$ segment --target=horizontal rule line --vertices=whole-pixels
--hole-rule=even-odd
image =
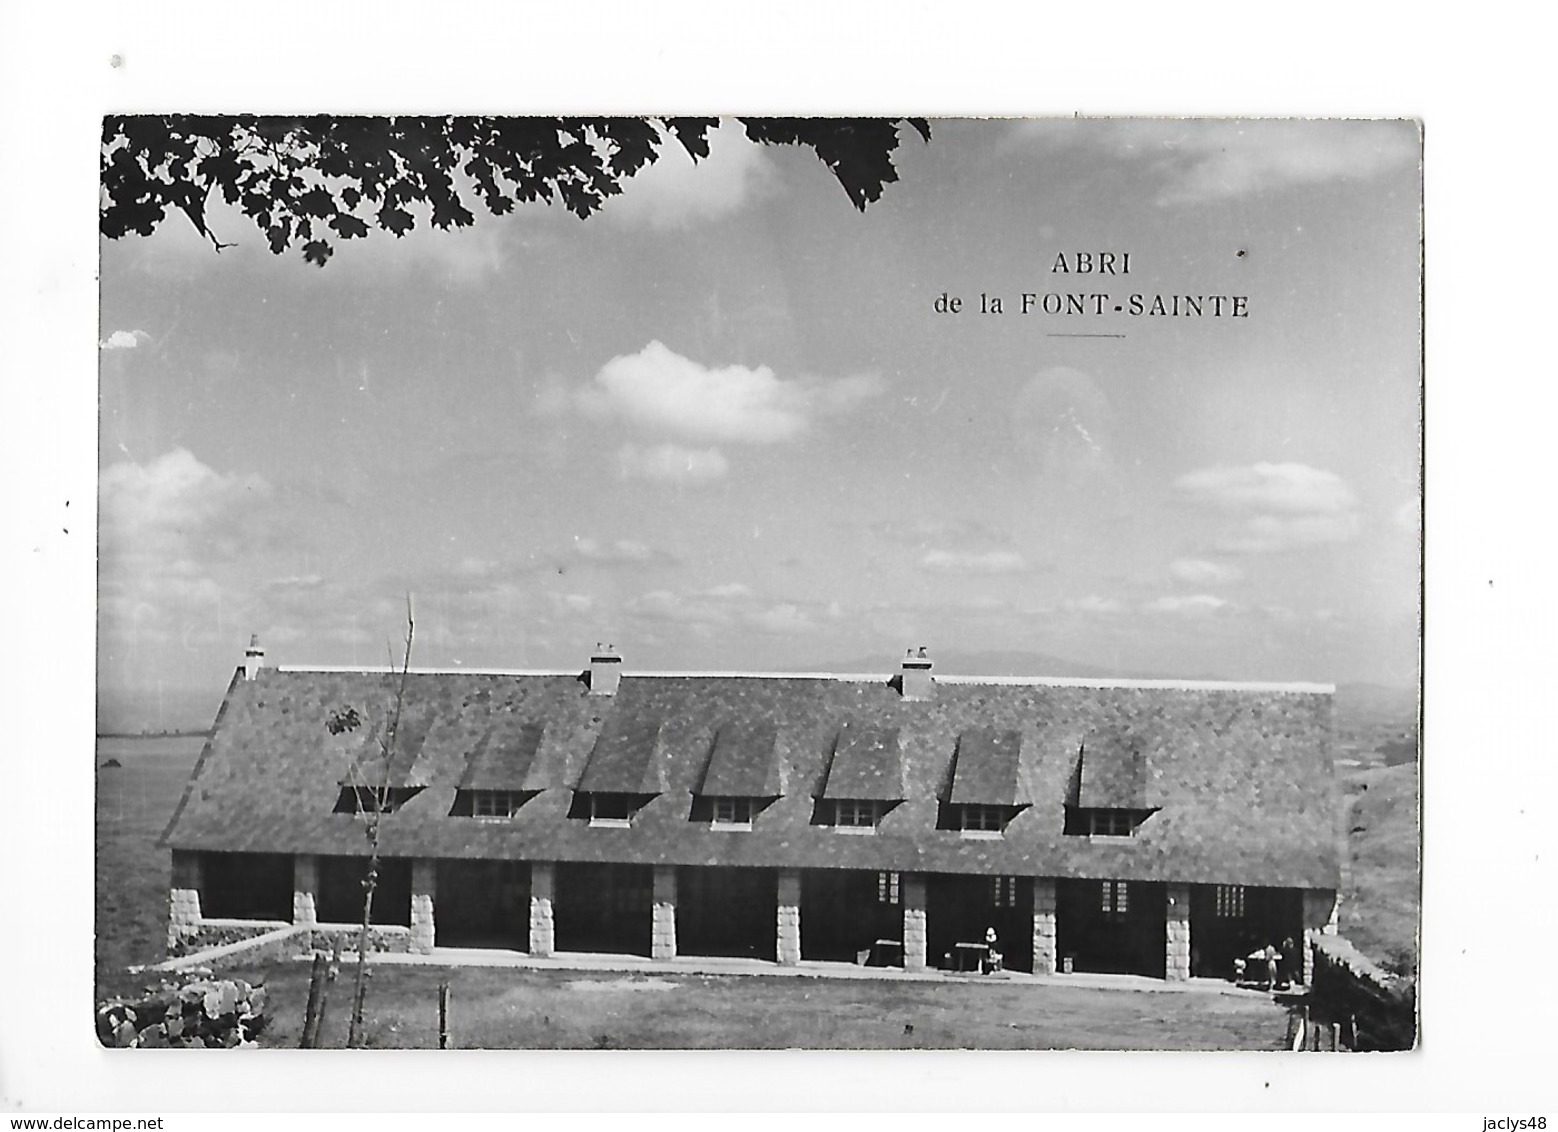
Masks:
[[[1045,336],[1052,337],[1091,338],[1109,338],[1122,339],[1126,337],[1126,334],[1095,333],[1057,333],[1049,333]]]

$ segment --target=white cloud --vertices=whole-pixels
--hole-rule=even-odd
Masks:
[[[668,443],[649,448],[641,448],[632,444],[625,444],[618,452],[620,474],[623,479],[644,479],[649,481],[693,484],[708,482],[724,476],[728,470],[728,462],[718,449],[691,449]]]
[[[1340,121],[1196,119],[1117,119],[1108,122],[1054,119],[1023,122],[1013,128],[1012,145],[1057,150],[1086,147],[1151,170],[1160,182],[1158,205],[1207,203],[1325,182],[1361,181],[1415,164],[1421,156],[1416,125],[1402,121]]]
[[[1021,572],[1028,569],[1028,563],[1020,553],[1009,550],[967,551],[931,550],[922,557],[921,564],[924,568],[935,572],[965,574],[1005,574]]]
[[[801,608],[793,604],[785,603],[747,614],[744,619],[749,624],[762,631],[779,634],[795,634],[815,632],[818,628],[817,623]]]
[[[575,538],[574,552],[581,558],[589,562],[604,564],[644,563],[668,557],[662,553],[636,540],[618,540],[605,544],[591,538]]]
[[[710,153],[695,163],[675,138],[664,138],[657,159],[623,183],[623,193],[608,202],[601,214],[621,224],[666,230],[686,228],[697,221],[718,219],[736,212],[773,184],[774,166],[756,143],[749,141],[737,123],[727,121],[708,133]]]
[[[206,642],[224,633],[222,570],[241,560],[241,553],[264,541],[269,532],[265,511],[272,493],[267,481],[256,475],[220,474],[183,449],[176,449],[146,464],[123,462],[104,467],[99,478],[99,617],[105,637],[165,641],[176,631],[183,643]],[[234,614],[241,602],[228,602],[227,614]],[[306,578],[281,580],[302,585]]]
[[[1174,484],[1184,497],[1196,504],[1246,516],[1237,525],[1222,532],[1216,540],[1216,550],[1227,553],[1265,553],[1348,541],[1356,536],[1361,527],[1356,498],[1346,483],[1336,474],[1297,463],[1258,463],[1247,466],[1224,466],[1205,469],[1181,476]]]
[[[713,587],[706,592],[707,596],[719,598],[729,598],[748,597],[752,595],[752,589],[743,583],[725,583]]]
[[[1187,596],[1174,595],[1162,597],[1144,604],[1142,608],[1145,612],[1192,616],[1206,615],[1227,607],[1229,603],[1223,599],[1206,593]]]
[[[220,474],[202,463],[186,449],[178,448],[145,465],[123,462],[107,466],[98,478],[101,537],[105,555],[130,551],[146,553],[173,545],[196,545],[208,550],[239,533],[234,525],[246,506],[269,498],[271,486],[258,475]]]
[[[1180,558],[1170,564],[1170,572],[1175,579],[1196,586],[1207,586],[1231,584],[1242,579],[1244,571],[1233,565],[1198,559]]]
[[[1194,502],[1231,509],[1244,509],[1293,513],[1338,512],[1355,506],[1354,496],[1343,480],[1333,473],[1296,463],[1257,463],[1249,466],[1221,466],[1189,473],[1176,480],[1176,487]]]
[[[139,330],[128,331],[124,330],[116,330],[105,339],[99,341],[99,348],[103,350],[133,349],[138,347],[142,340],[150,341],[150,335],[143,331]]]
[[[1089,595],[1079,599],[1069,600],[1064,604],[1067,610],[1084,614],[1107,615],[1114,615],[1126,611],[1123,603],[1116,599],[1102,597],[1097,595]]]
[[[1361,520],[1355,512],[1290,516],[1258,515],[1247,519],[1242,526],[1225,532],[1216,539],[1216,549],[1226,553],[1267,553],[1320,545],[1342,543],[1354,539],[1361,528]]]
[[[844,412],[882,391],[884,385],[878,377],[863,374],[830,383],[813,379],[782,380],[767,366],[708,367],[677,354],[656,339],[635,354],[616,357],[605,364],[577,401],[585,412],[598,416],[615,416],[648,429],[695,440],[758,443],[772,443],[792,440],[807,430],[817,412]]]

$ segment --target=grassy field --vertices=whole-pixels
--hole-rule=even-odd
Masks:
[[[1278,1049],[1284,1043],[1286,1011],[1265,997],[1087,989],[989,981],[948,983],[879,982],[768,976],[644,976],[481,968],[446,969],[385,966],[373,968],[369,988],[367,1045],[378,1048],[437,1048],[438,984],[451,981],[451,1033],[454,1046],[467,1048],[810,1049]],[[266,983],[274,1028],[265,1045],[296,1046],[307,993],[307,967],[296,962],[233,970],[237,977]],[[353,969],[346,963],[331,995],[323,1045],[345,1046]]]
[[[96,841],[95,877],[97,917],[96,974],[99,996],[134,991],[142,980],[126,975],[125,967],[159,960],[165,955],[167,903],[170,863],[168,852],[154,845],[170,818],[201,749],[204,740],[166,737],[151,739],[99,739],[97,756]],[[119,767],[103,767],[110,758],[121,762]]]
[[[1416,976],[1417,932],[1420,912],[1419,797],[1418,766],[1413,763],[1360,771],[1345,781],[1351,800],[1348,840],[1351,867],[1349,883],[1342,893],[1341,930],[1359,949],[1393,973]]]
[[[375,970],[370,991],[371,1044],[387,1047],[436,1047],[437,983],[451,979],[457,1043],[465,1046],[551,1048],[631,1047],[636,1048],[1275,1048],[1284,1037],[1285,1015],[1263,999],[990,983],[867,983],[788,978],[621,977],[471,968],[453,970],[383,967]],[[198,738],[100,740],[98,756],[97,932],[96,975],[99,996],[135,993],[148,979],[128,974],[127,966],[157,961],[164,954],[169,856],[154,843],[166,824],[202,746]],[[1353,776],[1352,888],[1344,896],[1343,929],[1365,952],[1393,966],[1414,956],[1418,901],[1415,766],[1368,770]],[[306,996],[307,966],[283,963],[232,972],[270,987],[274,1031],[267,1044],[295,1045]],[[343,1044],[349,994],[348,971],[334,992],[327,1044]]]

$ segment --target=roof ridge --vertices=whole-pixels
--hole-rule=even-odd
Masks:
[[[1335,694],[1335,683],[1292,681],[1251,681],[1194,679],[1027,676],[1007,676],[964,674],[938,674],[933,677],[937,683],[956,685],[1041,686],[1132,689],[1257,691],[1308,694]],[[895,677],[884,673],[776,672],[752,671],[693,671],[625,671],[623,679],[641,678],[830,680],[839,682],[886,683]],[[586,669],[582,666],[576,669],[527,669],[410,667],[407,671],[412,675],[539,676],[575,678]],[[399,666],[276,665],[271,671],[289,674],[314,673],[380,675],[401,673]]]

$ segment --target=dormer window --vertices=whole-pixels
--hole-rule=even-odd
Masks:
[[[993,839],[1002,837],[1006,826],[1023,807],[982,803],[959,803],[945,802],[939,807],[937,829],[961,832],[965,837],[975,839],[984,838]]]
[[[1067,806],[1066,810],[1064,835],[1115,838],[1128,838],[1133,836],[1137,827],[1155,811],[1144,809],[1095,808]]]
[[[830,825],[842,832],[868,834],[875,832],[885,814],[894,803],[868,799],[823,799],[818,802],[819,824]]]
[[[491,819],[509,819],[517,816],[522,806],[539,792],[533,791],[486,789],[461,789],[456,792],[455,801],[449,816]]]
[[[333,812],[339,814],[368,813],[394,813],[413,797],[422,791],[423,786],[412,786],[372,787],[364,785],[344,785],[341,789]]]
[[[573,805],[569,813],[569,818],[586,820],[591,828],[625,828],[630,826],[633,817],[654,795],[610,792],[589,792],[577,791],[575,795]]]

